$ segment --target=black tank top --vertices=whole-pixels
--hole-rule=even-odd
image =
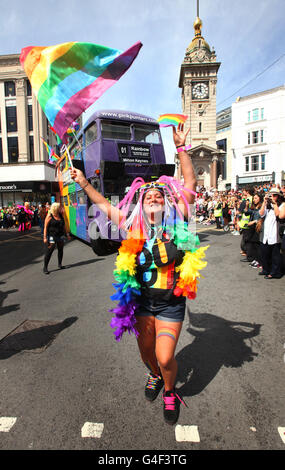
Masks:
[[[60,216],[61,218],[60,220],[56,220],[51,214],[51,219],[48,225],[48,235],[51,236],[58,237],[63,236],[65,232],[64,229],[64,220],[62,216]]]

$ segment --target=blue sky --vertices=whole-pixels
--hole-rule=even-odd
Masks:
[[[126,74],[93,105],[93,109],[122,109],[139,112],[156,118],[162,113],[181,113],[181,90],[178,86],[180,68],[187,47],[194,37],[193,23],[196,16],[196,0],[103,0],[30,0],[26,2],[15,0],[11,3],[2,0],[0,23],[0,54],[20,53],[22,48],[30,45],[47,46],[69,41],[85,41],[125,50],[139,40],[143,46],[136,60]],[[284,41],[285,19],[285,0],[200,0],[200,17],[203,23],[202,34],[211,47],[215,48],[217,59],[221,64],[218,76],[217,91],[217,111],[229,106],[234,102],[237,96],[243,96],[285,84],[285,52]],[[171,135],[171,128],[162,129],[163,138],[168,162],[173,158],[174,150]]]

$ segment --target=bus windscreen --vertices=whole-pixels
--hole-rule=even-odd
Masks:
[[[121,122],[102,120],[101,123],[101,134],[103,139],[124,140],[131,140],[131,133],[130,124]]]
[[[140,124],[135,124],[133,125],[134,131],[134,140],[140,142],[144,142],[154,144],[160,144],[160,133],[158,129],[153,126],[151,126]]]

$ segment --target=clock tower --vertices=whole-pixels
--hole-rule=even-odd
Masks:
[[[188,135],[186,145],[191,144],[192,148],[188,152],[192,159],[196,174],[198,185],[202,185],[208,187],[217,187],[217,180],[221,171],[224,152],[218,149],[216,143],[216,93],[217,75],[220,65],[216,60],[216,55],[213,48],[212,51],[202,35],[202,22],[198,15],[194,24],[194,38],[186,50],[184,60],[181,66],[179,82],[179,87],[182,88],[182,104],[183,114],[188,115],[188,119],[186,122],[186,128],[190,127],[190,131]]]

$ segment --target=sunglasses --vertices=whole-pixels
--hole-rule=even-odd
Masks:
[[[140,189],[140,190],[143,189],[163,189],[165,187],[165,183],[157,182],[150,182],[152,183],[147,183],[141,186]]]

